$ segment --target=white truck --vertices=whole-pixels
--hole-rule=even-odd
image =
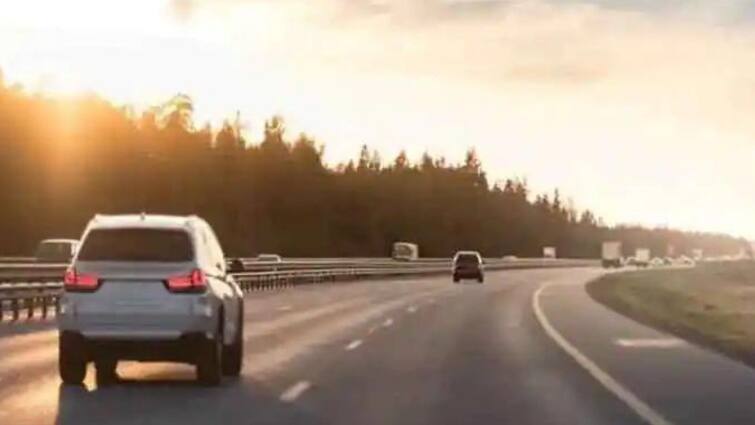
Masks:
[[[642,267],[648,267],[650,262],[651,254],[650,250],[646,248],[637,248],[635,252],[635,265]]]
[[[605,268],[618,268],[622,266],[622,243],[617,241],[607,241],[602,243],[602,266]]]
[[[413,261],[419,259],[419,249],[417,244],[406,242],[394,242],[392,249],[392,259],[400,261]]]
[[[695,261],[698,262],[702,260],[703,260],[703,253],[704,253],[703,249],[693,249],[692,252],[692,256]]]
[[[555,259],[557,255],[557,251],[555,247],[551,247],[549,246],[543,248],[543,258],[551,259]]]

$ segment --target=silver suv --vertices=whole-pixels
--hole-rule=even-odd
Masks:
[[[238,376],[242,370],[243,350],[243,294],[231,275],[227,274],[224,255],[213,231],[205,221],[195,216],[124,215],[112,216],[98,215],[90,221],[84,232],[81,245],[64,277],[64,291],[59,318],[59,371],[64,384],[80,384],[85,378],[87,362],[94,361],[98,386],[117,380],[116,367],[119,360],[184,362],[196,365],[197,380],[206,385],[219,385],[222,375]]]

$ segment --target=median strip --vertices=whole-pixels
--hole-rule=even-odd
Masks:
[[[703,263],[693,268],[653,270],[611,274],[588,284],[586,288],[589,295],[598,302],[628,317],[681,339],[710,348],[755,367],[755,328],[752,324],[753,310],[752,296],[755,292],[755,262],[737,262]]]

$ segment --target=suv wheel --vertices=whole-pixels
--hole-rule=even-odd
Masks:
[[[460,279],[458,279],[460,278],[456,275],[453,276],[453,281],[454,283],[458,283]]]
[[[222,334],[217,334],[214,338],[203,338],[199,344],[199,348],[198,359],[196,367],[197,378],[200,383],[207,386],[215,386],[220,384],[222,373],[221,360],[222,362]]]
[[[59,355],[58,362],[60,376],[64,384],[71,385],[81,385],[85,377],[87,364],[83,338],[79,335],[64,331],[60,333],[59,340]]]
[[[222,369],[223,375],[227,376],[238,377],[241,372],[243,364],[243,341],[244,316],[243,303],[239,311],[236,336],[232,345],[223,348]]]

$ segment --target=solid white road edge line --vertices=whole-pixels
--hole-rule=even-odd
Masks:
[[[357,348],[362,344],[362,340],[358,339],[357,339],[348,344],[345,348],[345,350],[349,351],[353,350]]]
[[[311,383],[307,381],[300,381],[290,387],[280,395],[279,399],[284,402],[294,402],[297,398],[311,387]]]
[[[610,392],[612,393],[644,420],[651,425],[670,425],[673,423],[666,419],[659,413],[653,409],[599,367],[564,338],[551,324],[542,310],[539,299],[541,294],[550,284],[547,283],[542,286],[533,294],[532,301],[532,307],[536,317],[547,335],[552,339],[582,367],[586,370],[602,385]]]

